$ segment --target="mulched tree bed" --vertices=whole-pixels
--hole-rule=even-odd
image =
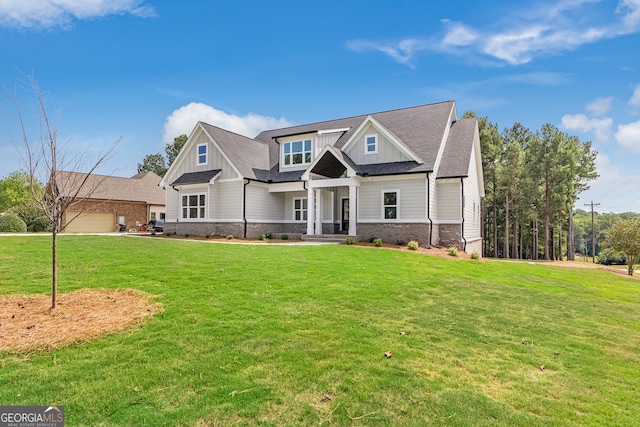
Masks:
[[[32,351],[40,351],[67,346],[74,343],[88,341],[142,324],[146,318],[163,311],[161,305],[154,302],[152,296],[143,292],[126,289],[116,290],[94,289],[82,289],[77,291],[58,295],[57,309],[51,310],[51,295],[0,295],[0,352],[21,353]]]

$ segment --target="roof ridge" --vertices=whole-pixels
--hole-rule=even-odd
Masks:
[[[225,129],[219,126],[213,125],[203,121],[198,121],[198,123],[229,133],[242,138],[250,140],[254,142],[257,142],[261,144],[267,145],[266,143],[258,140],[254,138],[248,137],[244,135],[242,135],[236,132]]]
[[[306,123],[281,128],[269,129],[265,130],[259,133],[281,131],[298,127],[306,126],[319,125],[325,123],[333,122],[343,120],[348,120],[375,115],[406,110],[430,106],[434,106],[440,104],[455,102],[454,100],[445,100],[447,101],[442,101],[418,105],[387,110],[356,115],[345,117],[324,120],[316,122]]]

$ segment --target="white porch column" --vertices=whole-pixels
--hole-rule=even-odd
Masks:
[[[317,189],[319,190],[315,190],[316,201],[315,205],[316,213],[315,211],[316,225],[316,235],[322,235],[322,228],[323,210],[322,201],[323,193],[321,189]]]
[[[315,191],[310,185],[308,189],[307,204],[307,235],[311,235],[315,234],[314,231],[314,195]]]
[[[357,187],[354,185],[349,185],[349,226],[348,233],[351,237],[356,235],[356,224],[357,218],[356,214],[357,204]]]

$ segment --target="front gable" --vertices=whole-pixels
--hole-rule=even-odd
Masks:
[[[382,125],[372,116],[368,116],[361,124],[342,148],[342,151],[358,165],[373,164],[390,163],[412,161],[422,164],[422,160],[398,138],[389,130]]]
[[[160,185],[165,186],[170,185],[177,180],[184,174],[197,173],[206,173],[207,171],[218,170],[220,179],[238,179],[242,176],[237,169],[230,161],[213,138],[199,122],[194,129],[184,146],[167,172]]]
[[[314,174],[330,178],[348,178],[355,177],[357,173],[355,166],[345,155],[345,154],[330,146],[325,146],[318,156],[313,160],[301,177],[302,180],[309,180],[311,175]]]

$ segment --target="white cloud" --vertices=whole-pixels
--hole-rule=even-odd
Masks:
[[[156,15],[154,8],[143,3],[144,0],[0,0],[0,25],[17,28],[49,28],[58,26],[64,28],[69,27],[74,19],[87,20],[113,15],[129,14],[140,17],[151,17]]]
[[[624,148],[632,152],[636,153],[640,153],[640,120],[627,124],[618,125],[618,129],[614,136],[618,144]]]
[[[603,115],[610,110],[612,101],[615,98],[611,97],[604,98],[598,98],[593,101],[586,106],[586,110],[593,116],[599,116]]]
[[[617,13],[623,17],[621,18],[623,25],[622,32],[628,33],[637,31],[640,26],[640,0],[621,0],[616,9],[616,13]]]
[[[635,87],[634,92],[628,103],[632,106],[640,106],[640,84]]]
[[[578,114],[574,115],[566,114],[561,118],[562,127],[568,130],[571,130],[583,132],[594,132],[596,140],[599,141],[606,142],[610,137],[613,120],[607,117],[603,118],[590,118],[583,114]]]
[[[640,0],[621,0],[616,9],[607,14],[600,10],[588,10],[592,5],[602,3],[598,0],[565,0],[550,4],[535,4],[527,9],[513,10],[502,19],[499,27],[491,23],[485,28],[473,28],[462,23],[452,23],[447,18],[440,21],[447,27],[443,36],[406,39],[398,43],[383,43],[360,40],[348,43],[348,47],[355,51],[377,50],[384,53],[402,64],[411,65],[411,61],[416,54],[422,51],[444,52],[448,54],[463,55],[468,59],[475,53],[482,54],[512,65],[524,64],[540,56],[547,56],[574,50],[583,45],[640,31]]]
[[[443,23],[449,24],[449,29],[446,35],[443,40],[443,45],[456,46],[467,46],[473,44],[477,40],[478,36],[474,30],[469,27],[459,23],[454,23],[450,24],[448,20],[443,20]]]
[[[394,44],[387,44],[379,42],[375,42],[366,40],[354,40],[347,43],[347,47],[351,50],[359,52],[370,51],[370,50],[383,52],[400,63],[409,65],[409,62],[416,51],[424,50],[423,43],[416,39],[409,38],[400,41]]]
[[[191,103],[176,110],[165,120],[163,140],[166,143],[171,143],[175,137],[184,134],[189,135],[198,121],[204,122],[238,134],[253,138],[259,133],[264,130],[286,127],[294,123],[284,118],[277,118],[250,113],[244,116],[239,116],[234,114],[230,114],[202,103]]]

